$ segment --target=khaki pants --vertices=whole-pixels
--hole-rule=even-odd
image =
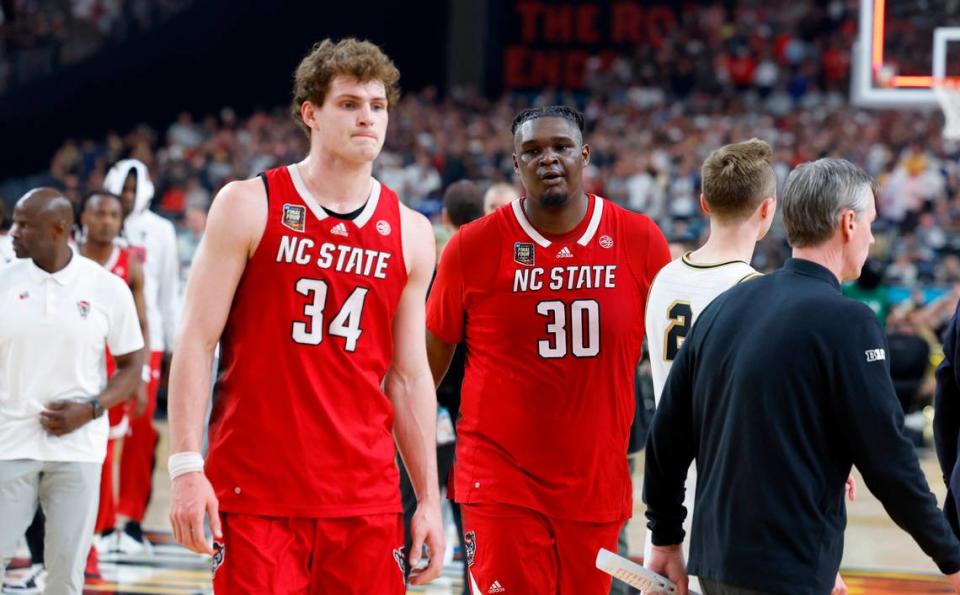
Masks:
[[[48,574],[45,595],[80,595],[83,590],[85,561],[91,544],[98,503],[101,463],[55,462],[28,460],[0,460],[0,569],[0,577],[13,556],[18,542],[32,521],[38,505],[42,508],[46,517],[46,531],[44,543],[45,564]]]

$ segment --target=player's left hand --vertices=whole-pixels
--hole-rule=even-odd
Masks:
[[[441,573],[445,549],[445,537],[441,517],[439,500],[435,502],[421,502],[418,506],[411,521],[411,537],[412,541],[408,561],[410,568],[409,582],[414,585],[421,585],[429,582],[438,577]],[[418,568],[424,544],[429,549],[429,562],[426,567]]]
[[[845,484],[845,489],[847,497],[849,501],[854,501],[856,497],[857,489],[856,481],[852,473],[848,477]]]
[[[844,582],[840,574],[838,573],[835,580],[835,584],[831,592],[831,595],[847,595],[848,593],[847,587]]]
[[[45,431],[55,436],[61,436],[71,432],[84,425],[92,419],[93,409],[89,403],[75,400],[65,399],[49,403],[40,415],[40,422]]]

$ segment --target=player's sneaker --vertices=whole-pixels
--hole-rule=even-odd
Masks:
[[[100,557],[109,554],[115,554],[120,552],[120,538],[121,532],[115,530],[108,534],[96,534],[93,541],[93,545],[96,549]]]
[[[153,555],[153,546],[145,536],[142,540],[138,540],[125,531],[117,531],[118,535],[118,539],[116,551],[123,555],[134,556]]]
[[[15,570],[28,568],[32,566],[32,561],[30,557],[22,557],[18,556],[11,559],[7,566],[7,570]]]
[[[42,594],[45,588],[47,573],[42,564],[34,564],[27,573],[20,578],[4,581],[2,589],[2,594],[16,594],[23,595]]]
[[[7,565],[7,570],[13,570],[30,568],[32,565],[32,556],[26,541],[25,539],[21,539],[18,544],[13,557]]]

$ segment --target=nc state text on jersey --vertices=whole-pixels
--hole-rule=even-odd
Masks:
[[[548,273],[542,267],[515,269],[513,288],[514,293],[537,291],[548,289],[554,291],[567,290],[615,288],[615,278],[617,265],[580,265],[578,266],[558,266],[550,268]]]
[[[300,238],[283,235],[281,238],[275,262],[282,262],[306,265],[315,260],[317,267],[336,271],[381,279],[386,279],[386,271],[391,257],[390,253],[324,241],[315,252],[315,242],[309,238]]]

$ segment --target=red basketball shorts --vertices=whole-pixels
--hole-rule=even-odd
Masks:
[[[403,566],[406,562],[401,514],[387,514],[339,518],[272,517],[221,512],[223,535],[222,557],[218,554],[213,584],[215,593],[225,595],[255,593],[287,594],[403,595],[405,591]]]
[[[465,531],[464,544],[472,593],[483,595],[499,593],[556,593],[560,595],[608,595],[612,578],[595,568],[596,553],[602,547],[616,552],[618,535],[624,521],[600,523],[570,521],[551,518],[530,509],[498,503],[462,504]]]

